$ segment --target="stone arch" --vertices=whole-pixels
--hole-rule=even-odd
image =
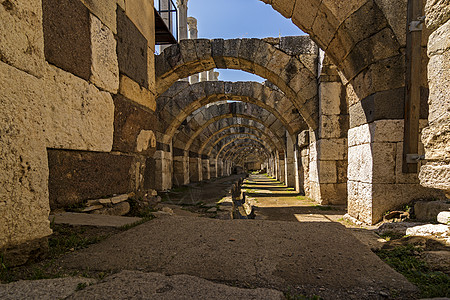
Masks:
[[[267,161],[269,158],[268,154],[264,151],[259,148],[257,148],[250,146],[240,146],[242,147],[237,147],[232,149],[230,152],[231,152],[229,160],[230,160],[237,164],[238,165],[243,163],[243,161],[246,161],[248,157],[254,155],[259,156],[259,158],[260,162]]]
[[[226,143],[226,140],[232,139],[233,140],[237,138],[244,138],[246,137],[255,138],[259,140],[264,142],[265,144],[270,146],[270,148],[269,148],[271,152],[277,149],[277,147],[272,141],[268,140],[266,140],[264,135],[263,134],[259,134],[255,132],[246,132],[240,133],[230,132],[232,133],[227,133],[222,136],[218,137],[217,140],[212,143],[206,149],[205,148],[201,154],[205,153],[208,157],[211,157],[213,152],[214,151],[216,146],[220,148],[221,144]]]
[[[248,143],[249,142],[260,144],[263,148],[267,150],[268,153],[271,153],[273,150],[263,141],[257,138],[247,137],[235,137],[228,142],[221,146],[217,153],[215,157],[215,159],[219,159],[222,153],[224,152],[223,156],[224,155],[226,155],[227,151],[224,150],[228,148],[228,147],[232,147],[237,141],[243,140]]]
[[[235,158],[237,154],[241,151],[251,151],[257,149],[262,153],[263,153],[267,160],[270,156],[270,153],[265,148],[260,145],[256,144],[240,143],[236,143],[232,145],[231,145],[227,152],[224,156],[223,160],[226,161],[230,161],[235,162],[236,160]]]
[[[218,140],[217,141],[218,136],[226,131],[228,131],[233,128],[246,129],[248,129],[257,132],[261,135],[264,135],[270,142],[274,138],[260,128],[253,126],[245,124],[232,124],[219,130],[215,132],[204,141],[202,146],[199,151],[200,156],[201,155],[207,147],[211,147],[217,144]],[[276,148],[280,151],[284,152],[284,150],[283,146],[284,142],[280,139],[280,140],[276,142],[281,142],[281,144],[277,144],[274,148]],[[221,137],[224,135],[229,133],[226,133],[220,136]],[[211,142],[215,140],[216,138],[215,142]]]
[[[277,140],[282,140],[282,137],[288,129],[279,119],[270,112],[253,104],[247,103],[236,102],[234,103],[225,103],[215,104],[197,111],[192,115],[186,125],[179,129],[177,135],[173,137],[173,143],[174,147],[183,149],[193,138],[192,131],[195,132],[212,124],[219,120],[235,118],[245,118],[262,124],[270,130],[277,138]]]
[[[256,82],[224,82],[216,81],[214,82],[202,82],[191,85],[185,82],[177,82],[165,93],[157,99],[157,112],[160,118],[165,124],[166,144],[186,118],[202,109],[203,106],[217,102],[228,100],[244,102],[258,106],[270,112],[283,123],[292,136],[308,127],[296,108],[288,98],[280,92]]]
[[[406,21],[406,5],[393,5],[387,1],[363,0],[334,1],[308,0],[286,1],[282,0],[260,0],[270,5],[284,16],[291,19],[293,23],[309,35],[327,54],[338,67],[348,81],[352,79],[364,69],[378,61],[400,54],[400,48],[406,44],[404,25]],[[399,16],[404,22],[399,21]]]
[[[318,102],[317,91],[317,72],[316,61],[318,53],[318,47],[306,36],[290,37],[301,47],[283,48],[283,43],[276,39],[239,39],[225,40],[221,39],[209,40],[204,39],[192,40],[183,40],[178,44],[165,49],[163,53],[155,57],[157,95],[160,95],[170,87],[178,80],[194,74],[216,68],[237,69],[253,73],[265,78],[279,87],[284,94],[289,98],[311,128],[316,129],[318,115],[317,106]]]

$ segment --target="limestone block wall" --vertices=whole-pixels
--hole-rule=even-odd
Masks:
[[[428,118],[429,124],[422,132],[422,138],[425,148],[425,155],[428,163],[420,168],[420,182],[423,186],[442,190],[446,192],[448,198],[450,194],[450,84],[450,2],[443,0],[428,0],[425,7],[426,19],[426,26],[433,32],[429,38],[427,52],[430,59],[428,66],[428,79],[430,92],[428,101],[429,107],[429,114]]]
[[[0,7],[0,108],[2,112],[0,122],[0,251],[13,254],[9,260],[9,264],[20,264],[25,262],[31,252],[37,253],[36,248],[45,247],[45,239],[51,232],[48,219],[50,207],[69,204],[92,197],[100,197],[123,191],[133,191],[144,186],[146,160],[152,157],[156,145],[155,128],[147,125],[135,125],[144,120],[151,120],[155,106],[154,33],[153,0],[90,1],[80,0],[18,0],[4,2]],[[100,183],[105,184],[105,188],[99,189]],[[100,167],[95,172],[94,164]],[[139,49],[132,53],[129,49]]]

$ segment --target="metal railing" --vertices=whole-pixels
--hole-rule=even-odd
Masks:
[[[172,0],[155,0],[155,7],[162,19],[163,19],[169,30],[178,42],[178,12],[177,7]]]

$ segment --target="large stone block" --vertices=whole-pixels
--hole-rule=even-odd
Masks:
[[[450,50],[449,50],[440,55],[435,55],[431,56],[428,66],[429,92],[429,98],[428,102],[429,106],[429,117],[430,123],[441,118],[450,118],[450,111],[448,110],[450,106],[450,97],[448,92],[450,89],[450,68]]]
[[[443,163],[430,163],[421,167],[419,177],[421,185],[426,187],[440,189],[448,192],[449,194],[450,188],[450,165]]]
[[[116,3],[119,3],[124,0],[80,0],[90,11],[94,15],[114,33],[117,33],[116,18]]]
[[[125,75],[120,75],[119,93],[129,99],[153,111],[157,110],[156,109],[156,103],[155,96],[152,92],[145,88],[141,86],[135,81]]]
[[[46,60],[60,68],[84,79],[88,81],[91,74],[91,66],[92,56],[91,47],[90,16],[89,10],[79,1],[63,0],[42,0],[43,13],[44,47]]]
[[[339,115],[341,112],[340,108],[341,100],[340,98],[342,93],[342,84],[338,82],[322,82],[319,87],[320,106],[320,110],[322,114],[331,115]]]
[[[120,72],[126,75],[143,87],[148,88],[148,82],[149,78],[148,73],[148,42],[144,35],[139,30],[122,9],[118,7],[117,10],[117,51],[119,68]]]
[[[390,26],[393,30],[395,34],[396,38],[403,47],[406,45],[406,36],[405,25],[403,25],[407,23],[406,15],[407,9],[407,0],[377,0],[375,1],[383,12]]]
[[[450,21],[449,19],[446,23],[441,26],[430,35],[428,42],[427,53],[429,57],[441,54],[450,49]]]
[[[426,23],[427,27],[433,29],[445,23],[450,17],[450,0],[427,0],[425,8],[426,19]]]
[[[95,199],[116,194],[125,194],[131,192],[134,185],[133,180],[135,173],[135,162],[133,156],[117,155],[108,153],[60,150],[48,150],[49,172],[49,182],[50,204],[53,209],[67,207],[71,205],[80,203],[88,199]]]
[[[432,123],[422,131],[422,141],[424,145],[426,153],[426,159],[430,160],[441,161],[450,161],[450,118],[443,118],[443,119],[436,121]]]
[[[140,106],[120,95],[114,95],[114,102],[115,109],[114,114],[114,139],[113,150],[122,152],[131,153],[141,150],[140,153],[147,156],[152,156],[156,150],[156,138],[154,143],[147,144],[147,147],[140,147],[138,143],[144,136],[142,136],[143,132],[151,131],[155,132],[159,130],[157,121],[154,113]],[[143,143],[150,141],[143,139]]]
[[[363,145],[353,146],[348,148],[348,155],[349,159],[348,168],[348,181],[356,181],[368,183],[372,183],[372,171],[373,173],[372,164],[373,164],[372,159],[371,144],[361,144]]]
[[[317,148],[318,156],[320,160],[342,160],[347,159],[347,139],[321,139],[317,141]]]
[[[49,65],[43,82],[44,88],[44,92],[43,103],[41,103],[41,115],[45,125],[44,129],[45,143],[46,147],[96,151],[110,151],[112,146],[113,139],[114,107],[112,98],[109,93],[99,91],[95,86],[73,75],[53,66]]]
[[[107,26],[103,25],[99,19],[92,15],[90,16],[91,23],[91,32],[92,54],[92,61],[90,81],[100,88],[115,94],[119,87],[119,70],[116,49],[116,41],[112,32]]]
[[[45,141],[42,130],[44,123],[40,116],[41,102],[44,97],[42,89],[42,81],[30,75],[4,63],[0,62],[0,120],[0,233],[0,248],[14,246],[29,241],[42,238],[51,234],[48,218],[49,210],[47,183],[48,171]]]
[[[125,6],[126,14],[130,19],[136,26],[147,40],[150,47],[153,47],[155,44],[155,22],[154,11],[153,0],[125,0]]]
[[[0,8],[0,61],[7,63],[35,76],[41,77],[44,60],[44,40],[42,34],[42,9],[41,0],[19,0],[15,1],[2,1]]]
[[[350,180],[349,180],[347,184],[348,196],[348,214],[353,217],[363,222],[368,224],[372,224],[372,184]]]

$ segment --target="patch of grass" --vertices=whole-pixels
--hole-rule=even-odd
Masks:
[[[397,271],[403,275],[411,282],[417,286],[420,290],[422,298],[446,297],[450,297],[450,276],[443,273],[431,270],[424,261],[420,260],[417,256],[422,250],[411,245],[401,246],[397,247],[392,250],[380,250],[375,252],[380,258]]]
[[[290,291],[289,291],[284,294],[286,299],[289,300],[319,300],[323,299],[321,297],[316,295],[310,296],[306,296],[302,294],[295,294]]]
[[[334,210],[334,208],[330,206],[326,205],[314,205],[315,208],[317,208],[322,211],[327,211]]]
[[[381,237],[387,241],[399,239],[403,237],[404,237],[404,235],[400,233],[396,232],[386,232],[380,235],[380,237]]]
[[[62,227],[56,236],[54,235],[49,238],[49,254],[50,258],[55,258],[65,253],[87,248],[89,245],[97,243],[101,241],[108,236],[83,237],[76,232],[72,230]],[[85,228],[81,228],[80,233],[83,233],[84,229]]]
[[[80,282],[80,284],[79,282],[76,288],[76,291],[80,291],[85,289],[88,285],[88,284],[84,282]]]

